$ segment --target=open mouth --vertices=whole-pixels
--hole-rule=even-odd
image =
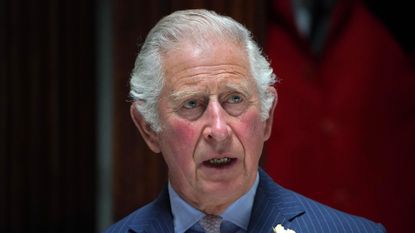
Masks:
[[[206,166],[214,168],[224,168],[229,166],[233,164],[236,160],[236,158],[222,157],[224,158],[215,158],[204,161],[203,164]]]

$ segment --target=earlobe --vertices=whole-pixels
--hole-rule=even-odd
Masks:
[[[156,153],[160,153],[160,151],[158,135],[144,119],[135,106],[140,103],[135,102],[131,105],[130,110],[130,114],[133,121],[140,133],[146,143],[151,150]]]
[[[269,111],[269,116],[267,120],[265,121],[264,140],[265,141],[269,139],[271,135],[272,128],[274,116],[274,112],[278,101],[278,96],[276,91],[274,87],[268,87],[268,90],[269,94],[274,96],[273,102],[271,107]]]

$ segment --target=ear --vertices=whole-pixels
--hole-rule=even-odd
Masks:
[[[267,90],[269,94],[274,96],[274,99],[271,107],[269,111],[269,116],[267,120],[265,121],[264,140],[265,141],[269,139],[271,135],[272,128],[274,116],[274,111],[276,107],[278,100],[278,96],[275,88],[271,86],[267,88]]]
[[[158,135],[144,119],[140,112],[137,110],[136,105],[140,103],[134,102],[130,107],[130,114],[133,121],[138,130],[148,146],[152,151],[156,153],[160,153],[159,140]]]

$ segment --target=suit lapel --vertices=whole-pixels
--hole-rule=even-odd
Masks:
[[[248,228],[248,232],[272,232],[272,228],[279,224],[281,224],[286,227],[290,227],[290,222],[295,218],[305,213],[304,210],[293,194],[289,191],[276,184],[261,168],[259,171],[260,180],[254,201],[250,222]],[[174,233],[173,218],[171,212],[170,202],[167,189],[167,186],[157,199],[153,202],[146,215],[142,217],[134,219],[134,222],[129,225],[129,232],[144,233]]]
[[[170,202],[168,193],[167,186],[166,186],[157,199],[153,203],[149,211],[148,215],[137,219],[131,224],[129,226],[129,232],[144,233],[174,233],[173,218],[171,212]]]
[[[304,210],[293,194],[277,184],[261,169],[259,170],[260,177],[260,183],[259,183],[255,198],[250,223],[248,227],[248,232],[272,232],[272,228],[279,224],[281,224],[286,227],[290,227],[290,222],[295,218],[303,214]]]

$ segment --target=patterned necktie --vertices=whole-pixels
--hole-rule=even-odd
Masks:
[[[207,233],[220,233],[220,227],[222,220],[222,218],[218,216],[214,215],[207,215],[199,221],[200,224],[205,231]]]

